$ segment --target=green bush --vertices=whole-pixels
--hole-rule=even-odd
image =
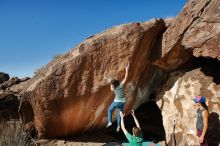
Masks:
[[[23,125],[19,122],[13,121],[9,121],[11,122],[1,122],[0,125],[0,146],[33,146],[32,141],[31,143],[30,138],[29,134],[24,131],[24,129]]]

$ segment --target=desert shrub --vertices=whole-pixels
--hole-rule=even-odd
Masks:
[[[24,126],[20,123],[22,122],[13,121],[9,121],[11,122],[1,122],[0,125],[0,146],[33,146],[33,143],[31,142],[29,134],[24,131]]]

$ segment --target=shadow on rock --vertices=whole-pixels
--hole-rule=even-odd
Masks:
[[[209,117],[208,130],[207,134],[209,135],[207,135],[208,139],[208,144],[212,146],[218,146],[220,143],[220,124],[219,115],[217,113],[213,112],[211,113],[210,113]]]
[[[152,100],[148,102],[143,104],[135,111],[137,119],[138,119],[144,135],[144,141],[151,141],[157,143],[157,142],[165,140],[165,131],[163,125],[161,112],[159,108],[154,100]],[[112,144],[119,143],[128,142],[125,136],[121,130],[119,133],[116,133],[116,125],[117,127],[116,121],[111,128],[104,128],[99,130],[95,129],[89,132],[82,134],[78,136],[70,137],[64,140],[67,140],[79,142],[94,142]],[[125,126],[129,133],[132,133],[132,127],[136,125],[135,124],[132,116],[130,114],[125,117]]]

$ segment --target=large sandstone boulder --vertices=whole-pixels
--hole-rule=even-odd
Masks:
[[[213,81],[213,77],[208,76],[204,73],[206,73],[205,68],[200,68],[185,72],[174,72],[172,73],[164,86],[163,90],[161,93],[161,100],[158,101],[158,104],[162,111],[163,119],[163,123],[166,133],[166,140],[169,146],[177,145],[182,146],[199,145],[198,141],[198,137],[196,135],[196,117],[197,119],[196,107],[192,99],[198,95],[202,95],[206,96],[210,114],[209,118],[209,122],[208,139],[210,145],[218,145],[220,141],[220,121],[219,117],[220,113],[220,104],[219,106],[220,98],[220,86]]]
[[[143,103],[148,100],[148,96],[153,89],[160,85],[161,72],[150,64],[157,59],[157,55],[153,54],[158,51],[154,46],[157,40],[166,29],[164,21],[159,19],[148,22],[140,23],[133,23],[117,26],[107,30],[99,34],[92,36],[77,46],[75,48],[65,55],[58,57],[47,65],[38,71],[34,77],[30,82],[30,86],[27,88],[22,100],[26,104],[21,106],[24,108],[30,107],[28,110],[33,110],[36,129],[38,130],[39,136],[52,137],[62,136],[81,133],[86,131],[103,127],[107,121],[107,110],[113,100],[114,96],[110,89],[107,79],[110,77],[122,80],[124,76],[125,72],[124,70],[127,63],[130,62],[129,77],[127,85],[125,87],[127,102],[125,107],[125,111],[138,107]],[[24,109],[23,111],[23,115],[28,116]]]
[[[209,58],[216,58],[220,61],[220,48],[219,50],[220,42],[220,8],[219,10],[220,4],[220,0],[189,0],[184,7],[182,11],[175,19],[171,24],[163,35],[162,46],[163,50],[162,51],[162,58],[156,61],[155,64],[168,71],[174,70],[183,64],[191,58],[192,54],[197,57],[201,56]]]

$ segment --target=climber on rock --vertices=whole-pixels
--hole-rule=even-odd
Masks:
[[[132,136],[126,129],[124,123],[124,115],[121,111],[120,113],[121,121],[121,127],[123,132],[131,145],[132,146],[142,146],[143,138],[143,134],[141,130],[140,125],[135,115],[134,111],[133,109],[131,113],[134,119],[136,126],[132,128]]]
[[[111,90],[115,93],[115,97],[114,100],[108,109],[108,123],[106,127],[108,128],[109,127],[112,125],[112,114],[115,109],[117,109],[118,110],[117,115],[117,127],[116,132],[119,132],[120,130],[120,126],[121,128],[120,123],[121,120],[120,115],[120,111],[123,111],[125,103],[126,103],[126,99],[124,90],[124,86],[127,80],[128,76],[129,64],[127,65],[125,70],[126,70],[125,76],[121,83],[117,80],[116,79],[112,79],[111,82],[110,86]]]

